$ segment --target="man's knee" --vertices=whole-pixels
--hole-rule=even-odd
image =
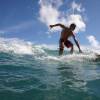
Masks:
[[[59,47],[59,51],[63,51],[65,49],[63,47]]]

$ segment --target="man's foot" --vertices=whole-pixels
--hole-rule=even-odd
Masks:
[[[63,53],[63,51],[59,51],[59,55],[60,57]]]
[[[70,53],[73,54],[73,51],[71,49]]]

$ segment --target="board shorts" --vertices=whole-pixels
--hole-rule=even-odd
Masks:
[[[72,41],[67,40],[64,42],[64,40],[65,39],[60,39],[59,42],[59,49],[61,50],[65,49],[64,48],[62,44],[63,41],[64,43],[64,44],[67,48],[69,48],[73,46],[74,45],[70,42]]]

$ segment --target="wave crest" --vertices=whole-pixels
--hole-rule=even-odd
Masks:
[[[25,54],[32,55],[36,58],[38,58],[42,60],[52,60],[56,61],[54,60],[59,61],[59,60],[62,61],[73,60],[77,60],[79,61],[85,59],[96,59],[96,55],[94,54],[96,54],[100,55],[100,49],[93,49],[90,47],[87,48],[87,46],[83,46],[82,49],[84,53],[82,54],[75,53],[72,55],[68,54],[65,56],[61,56],[60,58],[57,54],[59,53],[56,53],[56,55],[54,55],[49,52],[46,51],[57,52],[57,48],[55,51],[54,48],[54,44],[53,46],[41,45],[35,45],[32,43],[28,41],[21,40],[16,38],[11,39],[5,38],[0,38],[0,51],[3,52],[9,52],[7,53],[12,52],[17,54],[21,54],[21,55]],[[51,48],[52,46],[53,48],[53,49]],[[77,52],[77,50],[74,51]]]

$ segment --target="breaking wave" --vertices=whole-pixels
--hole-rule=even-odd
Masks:
[[[22,55],[31,55],[35,57],[36,59],[45,60],[63,61],[67,61],[71,60],[70,61],[74,60],[81,61],[85,59],[94,59],[94,60],[98,57],[95,55],[100,55],[100,48],[96,48],[94,49],[91,47],[86,46],[82,46],[82,49],[84,53],[80,54],[78,52],[76,48],[75,47],[75,52],[73,54],[69,54],[68,51],[64,51],[68,53],[62,56],[58,56],[58,53],[57,46],[53,45],[36,45],[31,42],[22,40],[15,38],[11,39],[5,38],[0,38],[0,52],[12,53]]]

